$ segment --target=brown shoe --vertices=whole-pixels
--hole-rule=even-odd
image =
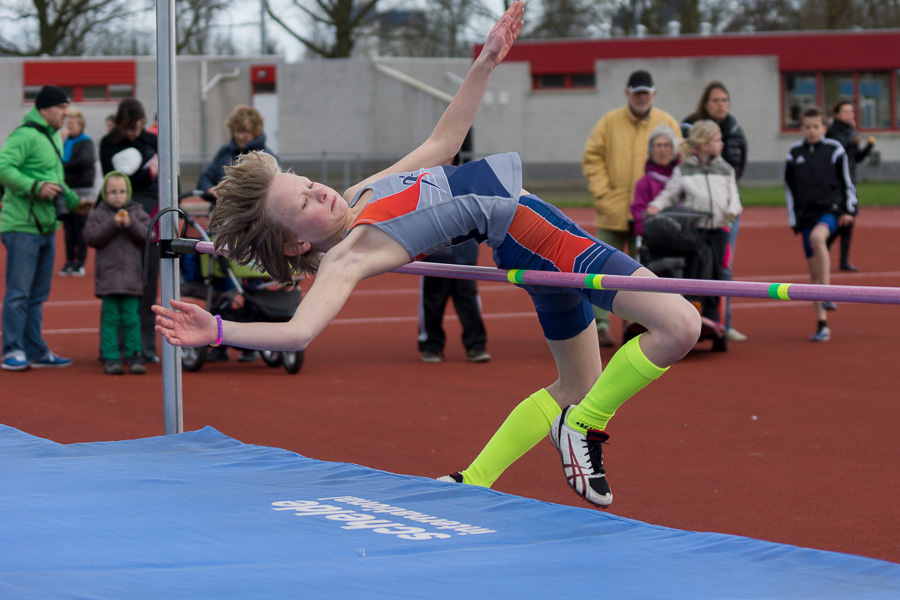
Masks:
[[[608,329],[598,329],[597,331],[598,335],[599,347],[603,348],[610,347],[614,347],[616,344]]]

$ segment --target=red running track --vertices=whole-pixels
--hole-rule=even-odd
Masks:
[[[900,307],[844,303],[830,317],[833,341],[819,345],[807,341],[816,326],[810,303],[740,299],[734,302],[735,326],[750,337],[724,354],[712,354],[706,341],[658,381],[623,406],[610,426],[612,441],[605,454],[616,514],[679,529],[723,532],[900,562],[900,464],[897,345],[900,334]],[[507,284],[480,285],[493,362],[467,364],[459,339],[459,328],[450,308],[446,362],[436,365],[419,363],[415,340],[417,277],[390,273],[364,282],[337,319],[309,349],[303,370],[296,376],[260,364],[214,363],[195,373],[184,373],[184,421],[187,431],[210,425],[243,442],[287,448],[309,457],[431,477],[464,468],[511,409],[525,397],[554,380],[555,370],[526,293]],[[85,278],[56,278],[45,311],[45,335],[54,350],[75,360],[72,369],[0,374],[0,422],[63,443],[136,438],[163,434],[162,369],[151,365],[148,376],[103,376],[97,357],[100,304],[93,295],[92,266]],[[753,281],[808,282],[799,240],[787,229],[784,209],[749,209],[744,215],[736,255],[735,278]],[[866,209],[854,233],[853,261],[864,270],[857,274],[834,273],[832,284],[900,286],[900,209]],[[543,441],[499,479],[497,490],[562,504],[583,505],[565,484],[554,448]],[[570,214],[590,228],[590,211],[578,210]],[[62,266],[62,236],[59,232],[57,269]],[[5,250],[0,246],[0,271],[5,267]]]

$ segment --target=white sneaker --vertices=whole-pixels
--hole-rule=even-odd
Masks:
[[[830,330],[826,325],[817,331],[813,336],[809,339],[814,342],[821,342],[830,341],[831,334]]]
[[[746,335],[733,328],[728,328],[725,333],[725,337],[726,337],[728,341],[736,342],[740,342],[745,341],[748,339]]]
[[[586,433],[581,433],[566,425],[566,416],[573,406],[568,406],[554,421],[549,434],[551,442],[559,451],[566,480],[576,493],[590,503],[604,509],[611,505],[613,497],[606,476],[602,458],[602,445],[611,437],[606,432],[589,428]]]

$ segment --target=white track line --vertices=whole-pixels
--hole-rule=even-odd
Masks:
[[[355,325],[411,323],[418,323],[418,317],[414,315],[409,316],[341,318],[333,320],[330,325]],[[755,309],[791,308],[802,307],[808,309],[809,302],[803,301],[759,301],[752,299],[739,299],[747,301],[741,302],[733,302],[732,310]],[[483,320],[535,319],[537,315],[532,311],[524,312],[492,313],[486,312],[482,314]],[[69,329],[47,329],[42,332],[46,335],[57,335],[95,333],[99,333],[99,328],[73,328]],[[445,315],[445,320],[458,320],[457,316],[451,312]]]

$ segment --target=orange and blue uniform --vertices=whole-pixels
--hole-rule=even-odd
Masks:
[[[495,264],[500,268],[619,275],[631,275],[640,265],[625,254],[591,236],[556,208],[533,195],[521,195],[521,162],[516,153],[491,156],[456,167],[440,166],[407,173],[389,175],[360,191],[350,204],[355,205],[363,191],[372,190],[373,194],[350,228],[365,224],[379,228],[404,247],[411,259],[418,259],[471,238],[492,248]],[[593,322],[592,304],[609,311],[616,293],[612,290],[587,290],[521,285],[531,296],[547,339],[562,340],[574,337]]]

